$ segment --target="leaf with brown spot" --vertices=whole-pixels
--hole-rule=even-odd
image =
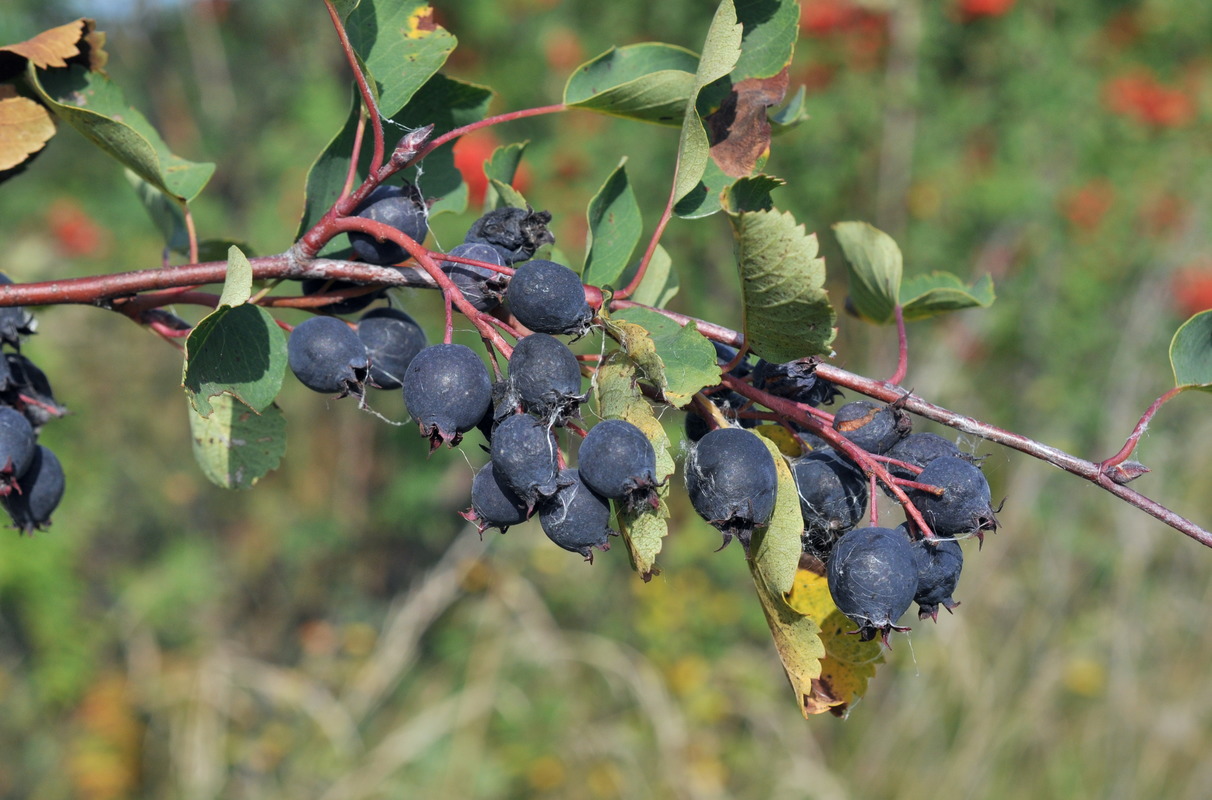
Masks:
[[[57,130],[52,117],[45,107],[33,100],[19,96],[12,85],[0,85],[0,171],[12,169],[24,163],[34,154],[41,150]]]
[[[782,102],[788,89],[789,79],[787,68],[768,78],[750,78],[737,83],[718,109],[705,119],[711,143],[710,156],[725,174],[735,178],[750,176],[769,152],[771,129],[766,110]]]

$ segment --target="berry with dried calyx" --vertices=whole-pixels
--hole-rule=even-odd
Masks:
[[[577,417],[579,405],[585,400],[586,394],[581,391],[582,379],[579,362],[566,344],[548,334],[535,333],[518,340],[510,357],[508,383],[511,394],[510,400],[520,402],[525,410],[556,425],[561,425],[569,419]]]
[[[546,424],[527,414],[516,414],[500,422],[492,432],[491,452],[492,462],[499,476],[531,509],[542,500],[555,494],[558,488],[557,478],[559,473],[559,449],[554,437]]]
[[[628,421],[617,419],[606,419],[594,426],[582,442],[578,454],[578,473],[588,486],[602,496],[620,501],[624,508],[630,511],[658,507],[656,468],[656,454],[651,442],[638,427]]]
[[[487,528],[496,527],[504,534],[510,526],[520,524],[530,518],[533,509],[514,492],[495,470],[493,463],[489,462],[478,470],[473,480],[471,494],[471,507],[468,511],[460,512],[463,517],[476,525],[481,535]]]
[[[483,267],[452,261],[443,261],[440,266],[460,290],[468,302],[479,311],[490,311],[500,305],[508,279],[505,274]],[[489,244],[481,243],[463,243],[451,249],[448,255],[504,266],[504,260],[499,250]]]
[[[288,365],[300,382],[315,392],[335,394],[341,397],[349,395],[361,396],[369,368],[369,359],[366,347],[347,323],[333,317],[314,316],[295,326],[287,342]]]
[[[919,619],[930,617],[937,621],[938,606],[943,605],[949,612],[960,604],[951,597],[958,583],[963,564],[963,550],[955,539],[919,539],[912,544],[919,582],[913,600],[919,604]]]
[[[430,439],[432,451],[444,442],[453,447],[461,441],[463,433],[475,427],[490,407],[492,400],[492,383],[483,361],[469,348],[463,345],[446,343],[432,345],[422,350],[413,358],[405,372],[403,383],[404,402],[410,414],[418,423],[422,434]]]
[[[972,533],[983,539],[983,532],[996,530],[998,523],[991,501],[990,487],[980,468],[961,458],[943,456],[932,461],[916,478],[916,482],[944,489],[941,497],[920,489],[910,489],[907,494],[933,532],[940,536],[953,536]]]
[[[609,549],[608,536],[617,534],[609,528],[610,514],[609,500],[595,493],[583,483],[575,469],[563,469],[559,475],[560,488],[554,496],[544,502],[540,508],[540,523],[547,537],[564,549],[580,554],[592,564],[594,547],[604,552]]]
[[[532,331],[556,335],[568,335],[581,336],[588,330],[593,314],[586,299],[585,289],[577,274],[564,265],[544,260],[532,260],[521,265],[509,281],[505,296],[510,310],[520,323]]]
[[[911,543],[905,531],[876,527],[851,530],[838,540],[828,563],[828,584],[831,595],[839,610],[859,626],[857,631],[862,641],[869,641],[880,635],[885,645],[889,645],[888,637],[891,631],[906,631],[910,629],[895,625],[912,603],[918,586],[918,572]]]
[[[767,524],[773,512],[778,482],[777,470],[772,455],[757,435],[740,428],[720,428],[707,433],[692,448],[685,464],[686,486],[693,506],[700,516],[722,532],[724,538],[721,550],[735,535],[747,550],[753,530],[757,527]]]
[[[834,429],[857,446],[871,453],[882,455],[896,445],[912,429],[912,421],[908,414],[894,406],[879,406],[867,401],[856,401],[843,406],[835,413],[833,425]]]

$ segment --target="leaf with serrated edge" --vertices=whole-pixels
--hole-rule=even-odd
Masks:
[[[45,107],[31,99],[18,96],[14,86],[0,83],[0,162],[0,170],[8,170],[24,163],[34,154],[40,151],[57,130],[52,117]]]
[[[212,413],[205,418],[190,407],[189,413],[194,455],[205,476],[219,487],[230,489],[249,489],[263,476],[278,466],[285,451],[285,419],[279,407],[271,404],[258,415],[230,396],[224,395],[214,399]]]
[[[34,66],[40,68],[60,68],[68,66],[67,60],[80,54],[79,42],[86,41],[92,44],[90,37],[96,27],[93,19],[81,18],[72,22],[46,30],[31,38],[22,42],[0,47],[0,52],[7,52],[28,60]],[[104,63],[106,57],[102,53],[99,59],[95,57],[93,61],[100,60],[100,64],[90,62],[90,68],[99,69]]]
[[[878,324],[885,324],[895,320],[895,307],[899,300],[903,273],[902,254],[893,238],[866,222],[840,222],[832,226],[846,259],[850,285],[850,300],[859,317]]]
[[[158,133],[140,112],[127,105],[119,88],[103,75],[77,66],[45,72],[35,69],[31,64],[27,70],[27,81],[55,115],[68,123],[102,150],[151,184],[182,201],[190,201],[199,194],[214,172],[215,164],[190,162],[173,154]]]
[[[806,717],[811,713],[808,709],[814,690],[814,681],[821,675],[822,659],[827,653],[820,639],[820,628],[814,620],[800,614],[788,606],[782,595],[771,592],[757,571],[754,561],[749,561],[751,575],[777,651],[802,713]]]
[[[580,66],[572,73],[565,88],[564,101],[565,105],[646,122],[669,125],[681,125],[687,99],[694,86],[698,58],[694,53],[683,48],[661,43],[641,43],[611,49]]]
[[[486,178],[490,181],[495,180],[512,187],[519,166],[528,141],[518,142],[496,148],[489,159],[483,164],[483,171]],[[485,195],[483,210],[485,212],[509,205],[503,198],[500,192],[490,185]]]
[[[676,322],[656,312],[640,308],[626,308],[614,314],[613,318],[604,322],[607,331],[618,340],[630,357],[637,363],[647,379],[661,390],[666,400],[676,407],[682,407],[689,403],[694,394],[706,387],[716,385],[719,381],[720,371],[713,345],[691,324],[684,327]]]
[[[673,195],[675,203],[695,189],[703,175],[709,160],[709,140],[701,118],[695,106],[695,101],[703,87],[729,74],[741,56],[742,26],[737,23],[736,11],[731,0],[722,0],[709,28],[695,77],[695,82],[685,111],[679,143]]]
[[[813,355],[829,355],[835,334],[836,314],[824,289],[825,269],[824,260],[818,257],[818,244],[815,234],[807,234],[790,213],[771,211],[730,214],[734,232],[743,299],[745,335],[752,352],[773,363],[782,363]]]
[[[199,322],[187,338],[183,384],[195,409],[201,414],[208,415],[212,407],[210,399],[218,395],[232,395],[258,413],[271,404],[281,389],[287,362],[285,336],[266,309],[245,303],[234,307],[222,306]]]
[[[512,186],[495,178],[490,178],[489,184],[493,190],[500,199],[500,205],[518,208],[527,208],[527,203],[524,196]]]
[[[668,253],[661,245],[657,245],[643,277],[629,299],[641,304],[658,308],[664,308],[678,292],[679,286],[677,271],[673,269],[672,261]],[[638,263],[628,269],[618,283],[627,286],[638,267]]]
[[[905,321],[915,321],[950,312],[969,308],[990,306],[996,298],[991,277],[986,275],[969,284],[965,284],[961,279],[950,273],[938,271],[905,279],[901,285],[900,296]]]
[[[623,159],[591,200],[588,210],[588,233],[587,250],[582,277],[582,282],[596,286],[615,286],[626,268],[642,232],[640,209],[625,169],[626,159]]]
[[[1197,313],[1182,324],[1173,337],[1169,350],[1170,359],[1175,378],[1176,386],[1182,387],[1186,386],[1205,391],[1212,390],[1212,310]]]
[[[594,390],[598,414],[604,419],[621,419],[636,425],[652,443],[656,456],[657,493],[660,501],[659,508],[633,513],[618,509],[621,532],[630,553],[634,567],[646,581],[656,572],[654,565],[668,531],[667,519],[669,515],[666,500],[669,490],[668,478],[675,470],[674,461],[669,451],[670,444],[667,434],[636,385],[637,365],[623,353],[616,350],[606,355],[594,377]]]
[[[793,587],[787,598],[790,608],[819,624],[824,653],[819,677],[812,681],[812,691],[805,696],[803,708],[806,714],[829,712],[841,716],[865,693],[869,679],[874,677],[878,665],[885,660],[879,639],[864,642],[851,633],[855,628],[854,623],[837,609],[829,591],[826,578],[810,570],[801,568],[796,573]]]

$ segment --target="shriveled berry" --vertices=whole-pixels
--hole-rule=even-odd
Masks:
[[[50,522],[51,515],[60,503],[65,489],[65,476],[59,460],[50,449],[42,445],[38,445],[28,468],[17,483],[15,490],[0,499],[13,522],[20,532],[27,533],[46,528]]]
[[[951,597],[960,579],[963,562],[963,550],[955,539],[920,539],[912,543],[918,579],[914,601],[919,604],[919,619],[933,618],[936,622],[939,604],[950,611],[960,603]]]
[[[723,533],[723,548],[736,536],[748,548],[752,532],[757,527],[767,524],[773,511],[777,490],[778,476],[772,455],[757,435],[739,428],[721,428],[708,432],[694,446],[686,460],[685,469],[687,490],[693,506],[700,516]]]
[[[0,407],[0,495],[8,492],[29,469],[35,456],[37,444],[35,431],[24,414],[10,407]]]
[[[559,475],[560,489],[553,497],[545,501],[539,509],[540,523],[548,538],[564,549],[580,554],[592,564],[593,558],[592,547],[604,551],[609,549],[608,536],[616,533],[609,527],[610,509],[608,500],[594,492],[583,483],[575,469],[563,469]]]
[[[403,311],[395,308],[378,308],[366,313],[357,323],[356,334],[365,346],[369,357],[370,369],[370,383],[380,389],[399,389],[402,385],[403,376],[412,360],[428,344],[425,332],[413,318]]]
[[[587,397],[581,390],[581,377],[580,366],[571,350],[561,341],[548,334],[536,333],[519,339],[509,360],[509,387],[513,396],[527,411],[556,424],[561,424],[571,417],[577,416],[579,404]]]
[[[869,483],[862,473],[833,449],[815,450],[791,464],[792,473],[796,483],[807,540],[813,544],[814,554],[826,561],[830,549],[838,536],[856,526],[866,514],[869,495]]]
[[[427,209],[420,193],[413,185],[406,184],[402,186],[384,185],[376,187],[358,206],[354,212],[355,216],[379,222],[402,232],[418,243],[423,243],[428,233]],[[360,259],[370,264],[383,265],[397,264],[410,256],[404,248],[392,241],[381,240],[363,232],[349,232],[349,239],[355,253]]]
[[[463,345],[443,343],[429,346],[415,356],[405,372],[403,383],[404,402],[410,414],[418,423],[422,434],[430,439],[432,451],[445,442],[454,447],[461,441],[463,433],[477,425],[492,403],[492,383],[483,361],[469,348]]]
[[[912,427],[912,420],[904,411],[893,406],[878,406],[867,401],[856,401],[842,406],[835,414],[833,426],[841,435],[866,451],[876,454],[884,454],[909,433]]]
[[[976,532],[979,537],[985,530],[996,530],[998,523],[991,501],[991,492],[986,478],[978,467],[964,459],[944,456],[933,460],[916,478],[916,482],[942,488],[944,492],[940,497],[923,490],[909,490],[908,495],[934,533],[944,537]]]
[[[316,316],[306,320],[295,327],[288,340],[287,347],[289,368],[304,385],[316,392],[337,394],[341,396],[362,394],[369,367],[369,358],[365,346],[350,326],[337,318]]]
[[[557,486],[559,448],[547,425],[527,414],[518,414],[509,417],[498,424],[492,434],[491,451],[492,461],[499,477],[532,509],[538,502],[555,494]]]
[[[908,628],[896,626],[896,622],[908,609],[914,598],[918,584],[918,575],[912,547],[905,531],[876,527],[851,530],[838,540],[828,564],[828,584],[832,598],[839,609],[859,626],[857,632],[863,641],[870,641],[879,633],[887,646],[890,631],[907,631]]]
[[[19,347],[22,336],[33,334],[37,326],[33,315],[22,306],[9,306],[0,308],[0,341],[14,347]],[[5,273],[0,273],[0,285],[14,283]]]
[[[600,495],[620,501],[626,509],[635,511],[645,507],[654,508],[659,504],[656,492],[656,454],[651,442],[637,426],[624,420],[606,419],[594,426],[582,442],[578,454],[578,472],[584,482]]]
[[[0,393],[0,402],[21,412],[37,432],[48,420],[65,416],[68,412],[67,407],[57,401],[47,377],[44,372],[23,355],[16,353],[6,353],[4,358],[8,373],[7,389]]]
[[[831,405],[836,397],[842,395],[835,385],[817,375],[815,370],[820,360],[812,358],[778,364],[759,359],[753,371],[753,385],[772,394],[816,407],[822,404]]]
[[[509,281],[505,296],[510,309],[519,322],[532,331],[550,334],[584,335],[593,316],[586,299],[584,287],[576,273],[564,265],[544,260],[533,260],[521,265]]]
[[[504,274],[487,268],[451,261],[443,261],[440,266],[461,291],[470,304],[479,311],[490,311],[499,305],[503,296],[508,279]],[[504,260],[499,250],[489,244],[479,243],[463,243],[451,249],[448,255],[504,266]]]
[[[465,519],[475,524],[481,534],[490,527],[496,527],[504,534],[510,526],[520,524],[528,519],[532,512],[530,506],[515,493],[494,469],[494,465],[490,461],[478,470],[473,480],[471,495],[471,509],[461,513]]]
[[[472,225],[465,238],[466,243],[481,243],[493,246],[501,255],[505,264],[512,264],[530,259],[539,248],[546,244],[554,243],[555,237],[547,227],[552,217],[548,211],[537,212],[530,208],[503,207],[486,213]]]

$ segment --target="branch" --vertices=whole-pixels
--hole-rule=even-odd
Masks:
[[[1074,456],[1056,448],[939,406],[886,382],[873,380],[827,364],[817,365],[818,376],[834,383],[887,403],[899,402],[904,410],[954,429],[1019,451],[1085,479],[1204,545],[1212,548],[1212,533],[1139,492],[1117,483],[1103,470],[1100,464]],[[614,301],[611,307],[646,307],[684,325],[694,322],[700,332],[709,338],[737,347],[744,345],[744,336],[738,332],[684,315],[627,301]],[[746,394],[739,386],[733,386],[739,393]]]

